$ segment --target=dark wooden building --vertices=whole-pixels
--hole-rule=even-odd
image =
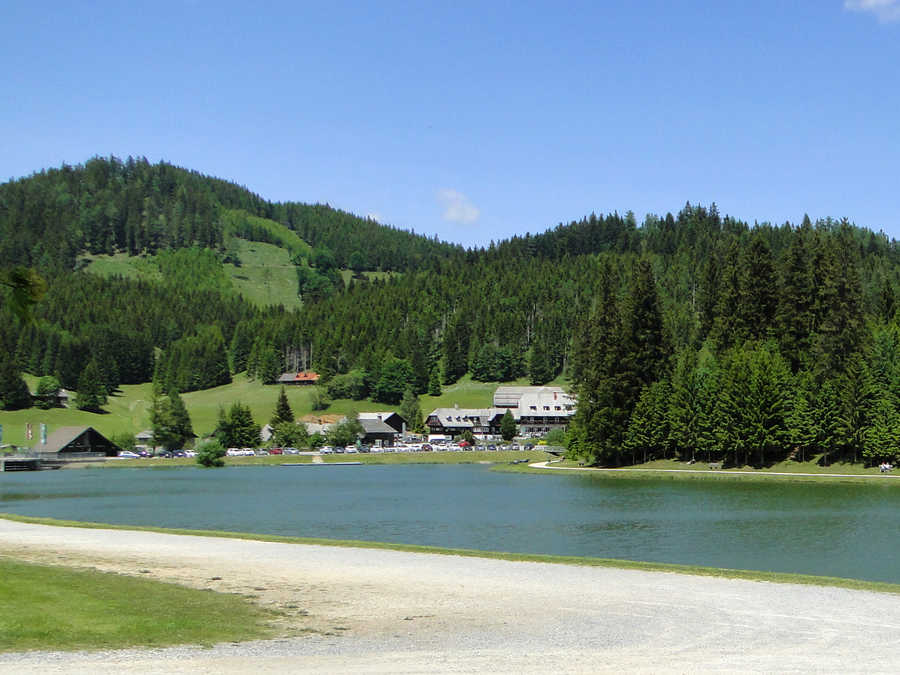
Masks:
[[[61,427],[47,436],[47,442],[43,444],[39,443],[33,446],[32,450],[42,453],[74,454],[79,453],[100,453],[110,457],[117,456],[121,448],[91,427]]]

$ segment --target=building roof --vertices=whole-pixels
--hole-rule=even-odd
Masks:
[[[562,387],[550,386],[499,386],[495,391],[493,399],[494,406],[511,408],[520,407],[521,398],[526,395],[536,396],[545,396],[550,398],[562,396],[571,398]]]
[[[407,421],[402,416],[395,412],[391,411],[383,412],[364,412],[358,414],[358,418],[361,422],[366,419],[376,420],[384,422],[398,432],[403,431]]]
[[[300,372],[288,372],[284,373],[278,378],[278,382],[283,383],[308,383],[317,382],[320,378],[319,374],[313,371],[302,371]]]
[[[576,400],[568,394],[556,392],[523,393],[519,401],[517,419],[524,416],[561,417],[569,418],[574,415]]]
[[[398,434],[397,430],[390,426],[380,419],[360,418],[359,421],[366,435],[373,434]]]
[[[152,430],[144,430],[135,435],[135,439],[140,441],[143,440],[153,440],[153,434]]]
[[[481,425],[488,424],[498,416],[502,417],[506,413],[506,408],[493,407],[495,408],[474,409],[452,408],[439,408],[434,410],[428,417],[429,419],[434,416],[444,427],[463,428],[471,428],[477,425]],[[511,411],[516,419],[517,417],[515,411]]]
[[[60,452],[86,434],[91,439],[103,441],[111,448],[119,448],[115,444],[91,427],[87,426],[69,426],[57,428],[53,433],[48,435],[46,444],[37,443],[32,449],[41,452],[51,453],[56,452]],[[88,444],[93,445],[89,439]]]

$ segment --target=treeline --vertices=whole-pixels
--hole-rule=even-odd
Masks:
[[[575,331],[572,379],[579,403],[571,434],[570,451],[593,463],[613,465],[663,457],[724,462],[731,465],[763,465],[789,458],[804,459],[820,454],[824,463],[840,458],[871,463],[898,460],[900,453],[900,339],[894,291],[897,273],[895,244],[845,224],[821,223],[816,228],[806,220],[797,228],[762,228],[724,235],[712,242],[706,262],[698,268],[691,323],[683,328],[678,305],[667,300],[654,271],[655,256],[646,255],[633,265],[630,281],[623,290],[614,261],[605,261],[592,310]],[[672,267],[660,264],[663,282]]]

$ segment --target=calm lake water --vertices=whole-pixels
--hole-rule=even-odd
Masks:
[[[0,474],[0,510],[18,514],[110,523],[393,542],[499,551],[589,556],[848,577],[900,583],[900,489],[882,485],[808,483],[610,479],[594,475],[536,475],[494,472],[479,465],[413,465],[409,466],[299,467],[239,467],[220,469],[92,469]]]

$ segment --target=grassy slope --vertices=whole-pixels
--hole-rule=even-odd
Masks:
[[[25,422],[33,423],[37,435],[37,424],[41,422],[48,424],[49,433],[60,426],[92,426],[105,435],[128,432],[137,433],[150,427],[149,412],[152,395],[151,385],[147,383],[139,385],[123,385],[104,407],[108,414],[89,413],[71,408],[54,409],[46,411],[37,408],[15,411],[0,411],[0,422],[3,426],[3,442],[25,446]],[[261,425],[266,424],[274,411],[280,387],[276,385],[263,385],[257,381],[249,381],[244,374],[237,374],[231,384],[207,390],[187,393],[182,395],[191,417],[195,432],[202,435],[211,432],[215,427],[220,406],[229,407],[235,400],[249,406],[256,421]],[[453,385],[445,386],[440,397],[420,396],[421,408],[424,416],[439,407],[490,407],[497,383],[475,382],[468,375]],[[370,401],[335,400],[323,413],[344,414],[352,410],[359,412],[394,410],[398,407]],[[297,417],[313,413],[311,401],[312,387],[285,387],[293,411]],[[26,375],[29,386],[34,390],[38,378]],[[523,378],[515,384],[528,384]]]
[[[258,306],[276,305],[280,304],[289,309],[299,308],[302,304],[298,295],[297,275],[288,250],[271,244],[235,239],[242,264],[239,268],[231,264],[224,264],[226,275],[230,278],[233,289],[248,301]],[[109,255],[86,255],[82,257],[87,271],[102,276],[118,275],[126,278],[159,281],[162,277],[152,257],[130,257],[124,254]],[[297,248],[305,245],[300,239]]]
[[[299,255],[307,258],[313,248],[295,232],[279,222],[257,216],[252,215],[242,210],[231,210],[225,209],[223,216],[226,224],[239,220],[247,221],[256,227],[267,230],[276,240],[281,242],[281,247],[289,251],[291,255]],[[230,237],[233,230],[230,225],[226,225],[226,235]]]
[[[0,559],[0,651],[22,651],[40,649],[61,649],[118,648],[175,644],[212,644],[217,642],[261,638],[273,635],[264,622],[271,615],[238,596],[206,592],[151,580],[90,571],[73,570]]]
[[[240,268],[228,263],[224,267],[232,282],[234,288],[248,301],[258,306],[276,305],[280,304],[289,309],[299,308],[302,304],[298,294],[298,280],[295,266],[291,262],[291,255],[286,249],[270,244],[259,242],[253,242],[237,239],[241,264]]]
[[[161,274],[152,257],[132,257],[122,253],[112,255],[94,255],[86,254],[79,258],[85,265],[86,270],[103,277],[118,276],[131,279],[140,279],[154,281],[161,281]]]

